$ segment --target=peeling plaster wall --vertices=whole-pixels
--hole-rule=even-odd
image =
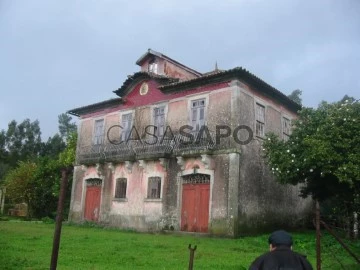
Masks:
[[[298,198],[299,187],[283,186],[275,182],[261,155],[261,139],[254,136],[254,140],[245,145],[238,145],[232,137],[234,129],[240,125],[246,125],[255,132],[255,105],[257,101],[266,107],[266,131],[272,131],[281,134],[281,117],[293,118],[297,116],[285,107],[260,93],[239,80],[235,80],[227,84],[219,84],[217,89],[213,86],[205,87],[174,95],[172,99],[164,100],[161,104],[167,104],[166,124],[175,132],[183,125],[190,124],[190,101],[201,98],[206,98],[206,121],[211,132],[215,132],[216,125],[226,125],[231,127],[231,137],[222,139],[207,164],[201,154],[194,153],[183,157],[183,164],[179,163],[176,156],[170,156],[163,168],[158,159],[142,162],[105,164],[83,168],[79,166],[75,167],[69,219],[76,222],[82,221],[86,191],[84,179],[91,176],[103,178],[100,217],[100,222],[108,225],[145,231],[180,230],[181,216],[182,173],[191,171],[195,165],[212,176],[210,209],[209,232],[213,234],[235,236],[249,233],[299,224],[311,205],[311,201]],[[130,98],[126,110],[133,109],[136,128],[141,131],[145,125],[151,124],[151,109],[153,104],[144,104],[135,108]],[[91,145],[92,139],[94,119],[101,118],[101,114],[95,114],[81,121],[79,145]],[[147,200],[147,183],[150,176],[162,176],[162,189],[161,200]],[[121,177],[127,178],[127,200],[114,199],[116,179]],[[120,122],[121,110],[109,112],[105,118],[105,129]],[[241,130],[237,136],[244,142],[250,135],[247,131]],[[158,90],[150,89],[156,94]]]

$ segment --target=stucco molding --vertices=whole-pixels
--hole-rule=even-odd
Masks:
[[[114,174],[115,170],[115,168],[114,163],[110,162],[108,165],[108,169],[110,169],[111,173]]]
[[[142,169],[146,170],[146,161],[144,160],[138,160],[139,164],[139,167],[144,168]]]
[[[206,154],[202,154],[201,156],[201,160],[205,167],[205,169],[210,169],[211,167],[212,162],[212,158],[208,155]]]
[[[183,157],[181,156],[180,156],[175,157],[177,158],[177,165],[178,163],[181,167],[181,170],[184,170],[185,166],[185,162]]]
[[[125,161],[125,167],[128,171],[130,174],[132,172],[133,162],[131,161]]]
[[[159,158],[159,161],[161,162],[159,162],[161,166],[162,166],[164,170],[167,170],[169,161],[169,159],[165,158]]]
[[[99,163],[97,163],[95,167],[96,171],[99,176],[103,175],[102,168],[101,169],[101,164]]]

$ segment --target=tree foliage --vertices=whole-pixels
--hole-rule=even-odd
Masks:
[[[65,113],[63,113],[58,116],[58,118],[59,132],[61,137],[65,139],[69,137],[71,133],[76,133],[77,129],[76,123],[72,122],[72,117]]]
[[[33,177],[37,167],[35,163],[30,161],[20,161],[17,167],[9,171],[5,179],[6,187],[6,193],[13,203],[19,203],[26,202],[28,205],[29,213],[33,212],[32,211],[31,207],[33,204],[33,198],[34,200],[33,192],[34,188],[33,183]]]
[[[37,120],[32,122],[28,118],[19,124],[14,120],[9,123],[7,131],[3,133],[1,140],[5,140],[3,143],[1,151],[6,151],[6,163],[12,167],[16,166],[19,161],[24,161],[32,159],[37,157],[40,151],[41,147],[41,133],[39,123]]]
[[[300,105],[302,104],[302,100],[301,95],[302,95],[302,91],[303,90],[297,89],[293,91],[292,92],[290,95],[288,95],[289,98]]]
[[[360,194],[360,102],[348,97],[339,102],[328,104],[330,103],[322,102],[317,109],[309,108],[302,109],[297,120],[293,122],[294,128],[292,133],[288,140],[284,141],[280,139],[274,134],[268,134],[263,146],[265,155],[272,171],[280,182],[294,184],[304,183],[301,195],[305,197],[309,195],[321,201],[330,198],[335,197],[339,199],[345,199],[351,202]]]
[[[16,121],[10,121],[8,131],[0,131],[0,178],[7,189],[7,198],[13,203],[19,203],[26,202],[28,205],[29,213],[35,217],[52,216],[56,209],[57,201],[60,185],[61,169],[73,166],[75,160],[75,156],[77,139],[76,127],[71,121],[71,117],[66,117],[59,115],[59,130],[63,135],[56,134],[48,139],[47,142],[41,142],[39,122],[37,121],[31,122],[27,119],[18,125]],[[69,205],[70,197],[70,193],[69,191],[66,201]]]

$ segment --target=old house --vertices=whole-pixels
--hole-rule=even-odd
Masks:
[[[153,231],[168,230],[198,232],[234,236],[259,230],[296,225],[304,218],[310,203],[298,197],[299,187],[281,186],[275,182],[262,157],[262,142],[267,131],[275,132],[285,139],[290,135],[290,124],[300,107],[281,92],[243,68],[214,71],[202,74],[158,52],[150,49],[135,62],[142,70],[127,77],[122,86],[113,93],[117,96],[112,99],[70,110],[69,113],[80,117],[76,164],[74,172],[69,220],[76,222],[87,220],[124,228],[131,228],[143,231]]]

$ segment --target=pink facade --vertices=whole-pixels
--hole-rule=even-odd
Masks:
[[[218,71],[205,75],[193,70],[162,54],[150,50],[137,61],[142,70],[129,77],[115,93],[118,98],[79,108],[69,111],[81,118],[75,170],[69,219],[77,223],[89,219],[108,225],[145,231],[176,230],[194,231],[235,236],[284,224],[296,227],[295,220],[307,213],[309,202],[298,197],[299,187],[281,186],[275,182],[259,152],[265,132],[274,132],[281,136],[286,136],[283,123],[296,117],[296,112],[300,107],[280,92],[245,70],[238,68],[226,71]],[[242,125],[248,126],[253,135],[246,144],[239,144],[233,137],[232,131]],[[180,130],[186,125],[193,127],[192,135],[199,138],[198,143],[182,144],[184,137]],[[230,127],[231,135],[217,142],[215,136],[218,125]],[[241,129],[237,138],[244,142],[252,134]],[[149,125],[156,126],[153,135],[157,135],[157,142],[148,139],[155,139],[145,131]],[[165,140],[161,137],[165,130],[173,132]],[[283,195],[281,200],[272,200],[274,193]],[[205,136],[200,130],[205,127],[209,131],[210,137]]]

